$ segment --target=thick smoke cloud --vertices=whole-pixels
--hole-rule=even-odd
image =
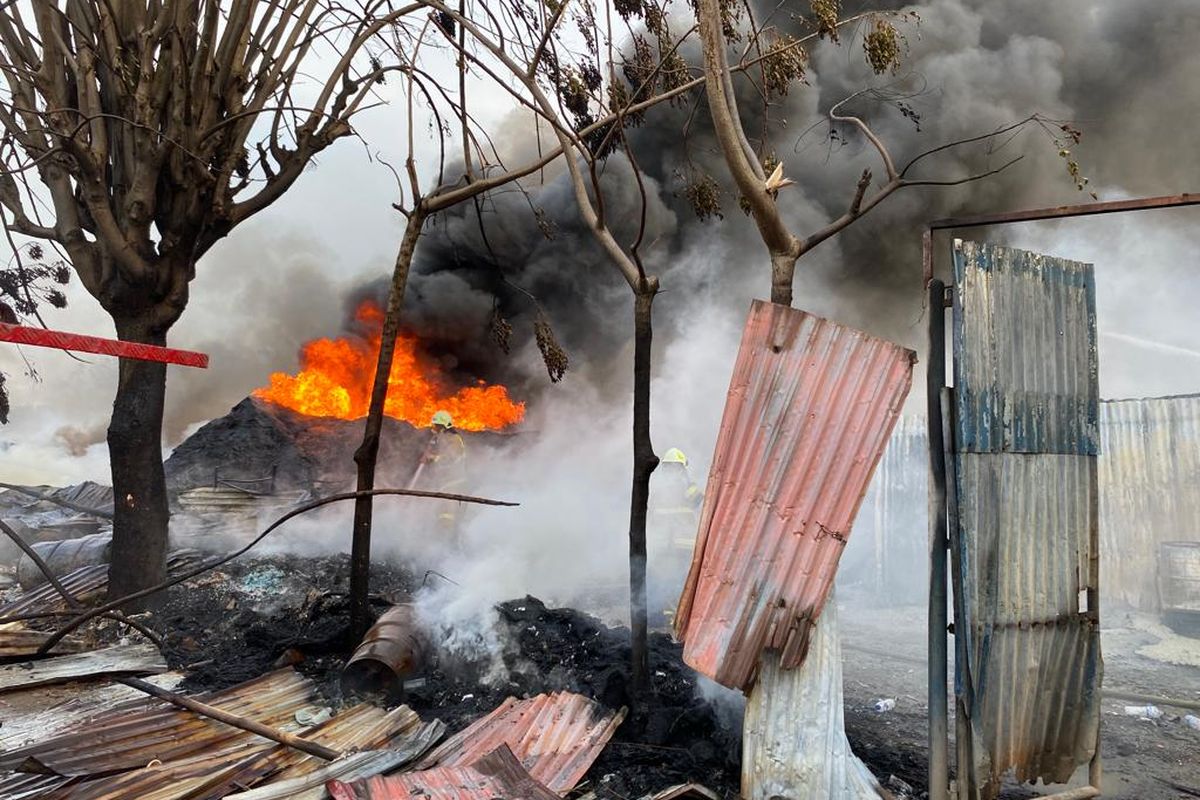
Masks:
[[[916,7],[923,22],[906,30],[911,52],[897,76],[871,76],[854,35],[813,48],[808,77],[773,114],[772,148],[796,183],[780,200],[794,231],[808,233],[846,209],[862,168],[883,172],[871,147],[841,127],[831,142],[823,116],[832,104],[868,85],[907,95],[920,127],[891,104],[861,98],[854,106],[889,141],[898,162],[941,142],[990,130],[1035,112],[1074,121],[1085,133],[1077,158],[1103,198],[1181,191],[1200,185],[1200,162],[1191,157],[1190,121],[1200,103],[1197,21],[1189,0],[1168,0],[1148,6],[1076,0],[1055,3],[934,0]],[[605,401],[628,398],[630,292],[578,222],[568,183],[551,169],[544,187],[496,194],[484,200],[482,218],[471,205],[437,219],[420,251],[407,307],[408,320],[462,373],[508,382],[531,403],[557,402],[565,387],[550,385],[532,342],[532,322],[541,307],[573,361],[565,382],[583,384]],[[301,341],[340,330],[352,299],[379,290],[369,282],[389,272],[400,223],[387,209],[394,187],[387,171],[351,146],[333,151],[278,206],[222,244],[200,264],[190,307],[173,333],[172,342],[213,354],[213,370],[170,372],[166,445],[175,444],[190,427],[225,412],[276,369],[291,370]],[[643,256],[664,284],[657,307],[654,431],[660,449],[679,443],[702,462],[710,451],[737,331],[750,300],[769,291],[765,254],[753,226],[738,209],[700,109],[661,109],[630,134],[651,193]],[[905,190],[800,261],[796,305],[922,349],[924,328],[917,228],[923,220],[950,214],[1082,201],[1049,139],[1035,130],[989,155],[977,148],[930,163],[924,176],[958,178],[1021,153],[1023,160],[1000,176],[958,188]],[[1077,223],[978,232],[979,236],[1099,263],[1102,325],[1118,333],[1101,341],[1124,361],[1144,363],[1149,351],[1135,339],[1200,350],[1194,324],[1175,315],[1195,305],[1196,279],[1180,268],[1196,250],[1188,214],[1135,216],[1089,229]],[[62,476],[106,478],[102,438],[115,376],[115,365],[97,360],[84,367],[57,356],[31,353],[43,383],[25,380],[21,360],[8,348],[0,353],[14,399],[14,424],[1,431],[7,463]],[[626,163],[618,155],[605,167],[606,206],[621,239],[628,242],[636,231],[638,196]],[[1178,369],[1150,384],[1145,371],[1104,363],[1106,395],[1188,390]],[[723,181],[723,220],[697,221],[682,194],[684,177],[699,172]],[[67,328],[109,336],[112,324],[76,286]],[[514,324],[514,352],[504,357],[486,335],[494,306]],[[514,154],[534,144],[516,115],[500,126],[499,147]],[[1172,313],[1155,315],[1127,311],[1133,291],[1167,304]],[[393,147],[386,120],[363,138]],[[551,237],[538,228],[533,208],[543,211]],[[692,116],[687,148],[680,146],[683,122]],[[1097,230],[1108,235],[1102,252],[1091,246]]]

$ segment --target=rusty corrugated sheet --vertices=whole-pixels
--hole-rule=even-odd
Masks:
[[[236,747],[223,746],[215,753],[205,753],[114,775],[76,783],[46,796],[46,800],[118,800],[135,797],[141,800],[214,800],[265,781],[295,781],[331,765],[327,762],[263,740],[252,737]],[[341,751],[394,745],[409,751],[409,760],[422,753],[442,730],[440,722],[422,726],[416,714],[404,705],[389,712],[367,704],[360,704],[343,711],[328,721],[303,732],[303,737]],[[292,790],[285,797],[303,796],[304,791]],[[294,730],[299,726],[280,723],[277,727]]]
[[[378,776],[350,784],[332,780],[329,787],[332,800],[558,800],[558,796],[530,775],[508,746],[501,744],[488,754],[476,760],[469,766],[445,766],[387,777]]]
[[[821,611],[862,497],[910,387],[914,353],[897,345],[792,308],[758,301],[752,306],[734,368],[705,496],[693,561],[675,619],[676,633],[684,643],[684,657],[689,666],[729,687],[749,689],[763,649],[780,650],[785,669],[802,663],[814,621]]]
[[[1143,611],[1159,611],[1160,600],[1155,580],[1158,571],[1159,545],[1171,541],[1200,541],[1200,415],[1200,395],[1108,401],[1101,404],[1101,428],[1102,450],[1099,460],[1102,559],[1101,570],[1106,600],[1116,600]]]
[[[72,777],[106,775],[139,768],[155,760],[167,762],[201,754],[216,755],[225,752],[240,752],[249,746],[265,749],[273,743],[247,733],[154,700],[134,703],[107,712],[51,739],[0,753],[0,769],[57,774]],[[311,703],[315,696],[315,685],[290,668],[271,673],[229,689],[198,696],[202,701],[275,728],[287,724],[297,710]]]
[[[505,743],[534,778],[559,794],[564,794],[574,787],[586,772],[625,717],[626,709],[614,712],[581,695],[568,692],[556,692],[522,700],[510,697],[495,710],[445,741],[418,764],[417,769],[427,769],[437,766],[460,767],[470,765]]]
[[[956,312],[954,325],[958,526],[953,550],[956,591],[957,698],[971,728],[957,733],[970,747],[971,764],[959,764],[960,797],[995,797],[1002,776],[1012,768],[1019,780],[1064,781],[1093,754],[1099,724],[1100,646],[1097,610],[1099,569],[1096,453],[1098,449],[1097,369],[1094,280],[1090,266],[989,245],[955,242]]]

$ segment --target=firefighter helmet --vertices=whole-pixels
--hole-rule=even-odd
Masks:
[[[684,453],[677,448],[670,448],[665,454],[662,459],[662,463],[677,463],[686,467],[688,464],[688,460]]]
[[[440,426],[445,428],[449,428],[453,427],[453,419],[449,412],[443,410],[439,410],[432,416],[431,425],[436,426]]]

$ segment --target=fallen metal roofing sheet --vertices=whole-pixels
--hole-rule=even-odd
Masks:
[[[43,660],[0,666],[0,692],[10,691],[48,684],[104,675],[148,674],[166,672],[167,664],[156,646],[147,642],[128,645],[119,645],[84,653],[60,656]]]
[[[51,632],[30,629],[22,623],[0,624],[0,658],[33,656],[51,636]],[[54,654],[75,653],[88,649],[79,637],[67,637],[57,643],[53,649]]]
[[[1093,754],[1098,734],[1101,662],[1098,618],[1097,379],[1093,274],[1090,266],[988,245],[956,242],[954,252],[956,282],[955,375],[958,415],[955,425],[957,521],[953,547],[956,594],[956,694],[970,727],[957,733],[970,749],[971,763],[959,765],[963,796],[994,798],[1003,774],[1013,769],[1018,779],[1063,782]]]
[[[675,618],[675,631],[684,644],[684,660],[698,671],[727,686],[746,690],[752,685],[761,653],[766,649],[780,650],[785,669],[802,664],[813,625],[823,606],[861,500],[909,390],[915,353],[891,343],[786,306],[754,301],[734,368],[706,491],[693,560]]]
[[[508,746],[501,744],[490,753],[476,760],[469,766],[443,766],[417,772],[410,772],[392,776],[377,776],[352,784],[334,781],[328,785],[333,800],[559,800],[558,795],[539,782],[528,772]]]
[[[427,769],[437,766],[461,767],[470,765],[505,743],[534,778],[559,794],[564,794],[573,788],[588,770],[626,715],[626,708],[614,712],[581,695],[567,692],[556,692],[522,700],[510,697],[492,712],[448,739],[417,764],[417,769]]]
[[[85,720],[133,700],[144,700],[147,696],[138,690],[119,684],[94,683],[83,686],[64,685],[39,687],[34,693],[14,692],[0,696],[0,751],[7,751],[49,739]],[[146,681],[167,689],[175,689],[185,677],[180,671],[146,677]],[[37,698],[36,705],[29,700],[35,693]]]
[[[148,700],[113,709],[51,739],[0,753],[0,769],[33,772],[43,772],[73,777],[100,776],[140,768],[155,760],[165,762],[202,754],[211,755],[226,751],[235,752],[250,746],[265,749],[274,743],[248,733],[176,708],[161,701]],[[290,668],[270,673],[227,690],[203,695],[197,698],[230,712],[275,727],[282,726],[292,719],[295,712],[309,704],[315,696],[315,685]]]
[[[0,625],[8,617],[27,614],[66,610],[66,602],[56,589],[47,583],[21,595],[0,608]],[[108,577],[108,564],[94,564],[80,567],[59,578],[60,582],[67,591],[79,601],[85,603],[98,598],[107,589]],[[187,549],[173,552],[168,556],[167,570],[169,575],[177,574],[195,565],[203,558],[199,551]]]
[[[323,761],[283,746],[252,737],[254,741],[243,742],[235,749],[224,747],[219,752],[202,754],[75,784],[46,796],[46,800],[118,800],[135,797],[141,800],[216,800],[265,781],[284,781],[291,784],[302,783],[313,773],[343,763]],[[344,752],[395,744],[406,756],[400,763],[410,761],[425,751],[443,731],[441,724],[437,722],[422,726],[416,714],[404,705],[389,712],[367,704],[360,704],[343,711],[326,722],[301,732],[305,738]],[[285,794],[267,794],[263,796],[294,797],[297,790],[290,790]],[[277,725],[283,729],[296,729],[295,723]]]
[[[401,740],[388,742],[387,749],[357,752],[303,774],[274,776],[269,784],[248,791],[227,795],[225,800],[321,800],[329,796],[325,786],[330,779],[350,782],[394,771],[420,757],[444,734],[445,727],[442,722],[435,720],[424,725]]]

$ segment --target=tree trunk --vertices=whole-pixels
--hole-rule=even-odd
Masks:
[[[797,258],[789,254],[771,254],[771,274],[772,280],[771,299],[773,303],[790,307],[793,299],[793,284]]]
[[[169,513],[161,441],[167,364],[122,358],[119,365],[119,380],[107,437],[114,494],[113,536],[108,597],[115,599],[158,583],[165,579]],[[166,326],[148,322],[144,317],[126,318],[114,318],[119,340],[162,346],[166,344]],[[155,602],[146,598],[122,610],[137,610]]]
[[[410,214],[396,259],[386,307],[380,348],[363,439],[354,456],[357,467],[357,490],[366,492],[375,488],[375,476],[384,408],[404,297],[411,263],[427,212],[421,202]],[[373,499],[370,495],[356,498],[354,516],[350,575],[351,633],[356,640],[366,633],[372,622],[369,604],[370,560],[372,529]]]
[[[647,556],[646,535],[650,477],[660,461],[653,450],[650,434],[650,396],[652,328],[652,305],[657,289],[657,283],[650,279],[636,292],[634,322],[635,336],[633,434],[633,470],[629,538],[630,562],[631,684],[634,694],[643,696],[649,687],[649,668],[646,581]]]

